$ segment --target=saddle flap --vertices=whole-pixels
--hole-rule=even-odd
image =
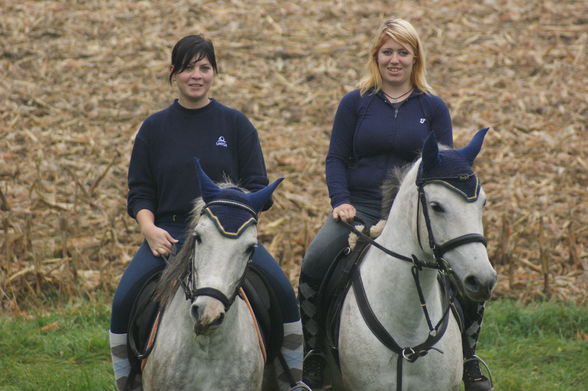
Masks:
[[[150,277],[143,285],[132,306],[129,319],[128,343],[129,357],[132,367],[139,373],[141,373],[140,362],[149,355],[151,348],[148,343],[155,320],[160,312],[160,307],[159,303],[153,300],[158,282],[161,276],[161,271]]]
[[[252,263],[250,263],[247,268],[244,281],[242,286],[250,303],[258,323],[267,350],[268,358],[268,362],[272,362],[279,352],[282,343],[283,333],[282,315],[278,298],[269,284],[267,280],[272,277],[263,275],[265,272],[259,267]]]
[[[330,349],[336,349],[338,344],[339,320],[341,310],[345,296],[351,284],[351,277],[354,271],[361,262],[366,251],[369,247],[369,242],[363,238],[359,238],[353,250],[346,248],[340,251],[331,264],[321,284],[319,292],[320,301],[319,306],[319,313],[324,314],[320,320],[321,327],[325,332],[325,342]]]

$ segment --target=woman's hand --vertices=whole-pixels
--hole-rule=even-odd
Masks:
[[[333,218],[336,220],[342,220],[351,223],[356,215],[356,209],[350,204],[345,203],[337,206],[333,209]]]
[[[144,235],[151,250],[154,256],[163,256],[168,255],[172,252],[173,246],[179,240],[174,239],[167,231],[154,225],[141,231]]]
[[[144,236],[154,256],[162,256],[169,255],[172,251],[173,245],[179,241],[174,238],[165,230],[159,227],[154,224],[154,216],[152,212],[143,208],[137,214],[137,219],[141,232]]]

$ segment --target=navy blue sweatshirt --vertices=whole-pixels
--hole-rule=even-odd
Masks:
[[[390,169],[403,166],[415,160],[419,155],[424,141],[430,131],[434,131],[439,142],[450,147],[454,146],[453,141],[451,120],[447,106],[439,97],[415,90],[407,99],[399,104],[391,104],[382,92],[374,94],[368,92],[362,96],[357,89],[343,96],[335,116],[328,154],[326,160],[326,177],[332,208],[344,203],[353,204],[353,199],[370,200],[377,206],[382,200],[381,187]]]
[[[192,209],[194,199],[200,196],[192,157],[198,157],[204,170],[211,179],[218,182],[228,178],[234,183],[251,191],[259,190],[268,184],[266,170],[257,132],[245,115],[214,100],[201,109],[187,109],[181,106],[176,99],[169,107],[150,116],[143,123],[135,139],[128,174],[128,213],[133,218],[140,209],[147,209],[153,212],[156,218],[164,215],[189,213]]]

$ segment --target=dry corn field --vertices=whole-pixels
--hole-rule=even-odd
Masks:
[[[214,40],[220,72],[211,93],[217,99],[244,112],[259,130],[270,178],[287,177],[274,196],[275,206],[261,217],[261,239],[281,263],[295,286],[304,250],[330,210],[324,177],[324,164],[333,116],[340,98],[364,75],[369,43],[377,26],[387,16],[398,15],[413,22],[425,44],[430,83],[450,107],[457,147],[461,147],[477,128],[491,127],[476,167],[489,198],[484,219],[490,257],[500,276],[495,296],[530,300],[549,297],[584,304],[588,303],[588,51],[588,3],[583,0],[385,1],[317,0],[284,1],[274,0],[130,1],[114,0],[0,1],[0,306],[9,312],[59,297],[65,298],[113,290],[141,239],[135,222],[126,213],[126,177],[133,136],[146,116],[169,105],[177,93],[166,81],[171,48],[178,38],[191,33],[203,33]]]

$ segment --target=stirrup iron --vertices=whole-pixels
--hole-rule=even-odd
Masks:
[[[490,386],[494,389],[494,384],[491,371],[489,367],[485,362],[485,361],[475,354],[474,354],[464,361],[464,364],[468,362],[473,361],[475,360],[480,362],[486,370],[488,374],[488,378],[490,382]]]

